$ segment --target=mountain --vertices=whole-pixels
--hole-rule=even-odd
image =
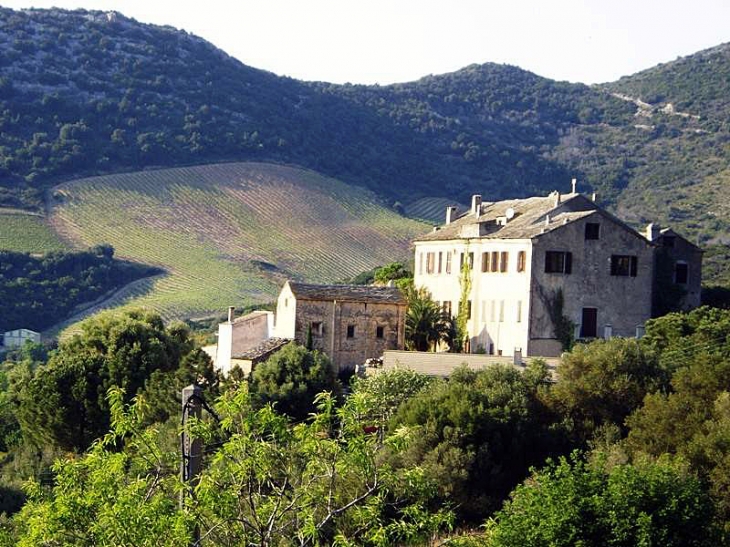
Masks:
[[[0,205],[41,209],[45,190],[59,182],[84,175],[134,171],[150,167],[193,165],[225,161],[256,161],[297,165],[373,191],[384,204],[400,211],[424,210],[413,203],[468,202],[471,193],[481,193],[488,201],[568,188],[571,177],[578,177],[580,191],[597,191],[601,202],[637,226],[650,221],[670,223],[701,244],[717,244],[730,242],[730,130],[728,119],[729,45],[723,45],[603,85],[591,86],[552,81],[512,66],[489,64],[470,66],[456,72],[388,86],[336,85],[320,82],[303,82],[247,67],[204,40],[173,28],[142,24],[113,12],[0,9]]]

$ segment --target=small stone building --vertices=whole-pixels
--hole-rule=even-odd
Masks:
[[[277,337],[297,340],[302,345],[306,345],[310,331],[313,349],[321,350],[329,356],[337,370],[353,369],[358,364],[364,363],[366,359],[382,355],[385,350],[404,349],[406,302],[399,288],[390,287],[335,285],[317,285],[287,282],[282,289],[277,302],[275,332]]]

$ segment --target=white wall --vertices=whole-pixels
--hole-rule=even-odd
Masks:
[[[494,354],[512,355],[516,347],[527,351],[531,257],[531,240],[517,240],[483,239],[424,242],[416,242],[415,272],[414,281],[417,287],[425,287],[431,292],[432,298],[440,304],[446,301],[451,302],[452,315],[456,316],[461,295],[459,268],[462,254],[473,253],[472,286],[470,297],[472,304],[472,316],[467,325],[471,341],[471,351],[475,352],[480,345],[488,352],[491,348]],[[518,252],[526,253],[523,271],[517,272]],[[482,272],[482,253],[489,253],[489,271]],[[492,252],[498,253],[498,266],[496,272],[491,272]],[[501,272],[502,253],[507,253],[507,271]],[[432,272],[428,268],[428,253],[434,253]],[[446,274],[447,254],[451,254],[451,272]],[[439,272],[439,254],[441,252],[441,271]]]

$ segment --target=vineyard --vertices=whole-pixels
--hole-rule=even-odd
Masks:
[[[405,212],[408,217],[413,218],[422,219],[426,221],[440,225],[444,223],[446,207],[451,206],[457,207],[457,212],[462,213],[467,207],[452,200],[446,198],[434,197],[429,198],[423,198],[408,204],[405,208]]]
[[[378,204],[372,193],[302,169],[260,163],[235,163],[160,170],[88,178],[61,185],[54,190],[51,223],[63,237],[83,247],[109,242],[116,250],[117,256],[162,267],[167,273],[137,287],[137,292],[124,292],[106,305],[130,304],[150,306],[168,318],[203,315],[233,305],[254,304],[272,300],[286,277],[316,282],[333,282],[393,260],[408,260],[410,239],[428,229],[424,224],[402,217]]]
[[[40,215],[16,210],[0,209],[0,250],[34,253],[44,253],[52,251],[66,250],[67,248]]]

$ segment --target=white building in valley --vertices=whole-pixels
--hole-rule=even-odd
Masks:
[[[415,285],[427,288],[444,310],[455,316],[460,305],[468,305],[469,352],[480,351],[497,355],[513,355],[516,350],[528,355],[555,356],[562,351],[562,340],[566,335],[584,339],[617,336],[636,336],[652,313],[652,295],[655,284],[655,257],[662,244],[655,227],[650,227],[644,236],[601,208],[592,200],[575,192],[575,184],[571,193],[483,203],[480,196],[473,196],[470,210],[458,216],[454,208],[447,208],[446,224],[415,240]],[[674,256],[668,267],[676,269],[672,279],[686,289],[685,308],[699,305],[701,250],[681,237],[684,255]],[[464,282],[461,267],[465,260],[469,264],[467,302],[461,303]]]

